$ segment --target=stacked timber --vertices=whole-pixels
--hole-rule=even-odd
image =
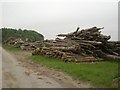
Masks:
[[[32,56],[33,55],[42,55],[44,56],[56,58],[65,62],[93,62],[105,60],[109,59],[120,60],[120,41],[109,41],[111,37],[110,35],[106,36],[106,35],[101,34],[101,30],[104,29],[103,27],[101,28],[94,27],[86,29],[84,29],[78,30],[80,29],[79,26],[76,30],[76,31],[66,34],[59,34],[56,36],[60,37],[64,37],[64,39],[57,38],[54,40],[53,40],[35,41],[35,42],[28,40],[29,39],[23,40],[19,38],[10,38],[3,43],[5,44],[12,45],[12,46],[20,48],[23,50],[33,50]]]
[[[111,37],[112,36],[108,36],[101,34],[101,31],[99,31],[105,28],[100,28],[94,27],[86,29],[83,29],[79,31],[79,26],[76,31],[71,33],[65,34],[59,34],[56,36],[63,37],[65,38],[63,39],[57,38],[54,40],[45,40],[43,43],[43,47],[38,47],[38,48],[34,50],[33,55],[43,55],[49,57],[53,57],[62,60],[66,62],[92,62],[99,61],[110,58],[119,59],[120,53],[120,42],[116,41],[117,42],[108,41]]]
[[[20,39],[22,38],[12,38],[12,37],[2,43],[5,45],[10,45],[17,48],[21,48],[23,50],[33,50],[37,48],[37,46],[39,46],[37,42],[28,41],[27,39],[25,40]]]
[[[20,47],[23,43],[24,45],[24,42],[21,38],[17,38],[17,39],[12,37],[3,42],[3,44],[11,45],[16,47]]]

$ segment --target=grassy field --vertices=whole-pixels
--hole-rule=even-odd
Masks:
[[[95,63],[66,63],[60,60],[54,59],[55,58],[50,58],[42,56],[35,56],[37,55],[28,57],[30,59],[36,62],[47,66],[51,68],[52,68],[65,72],[71,76],[75,79],[82,81],[89,82],[93,85],[97,87],[116,87],[116,85],[113,86],[112,80],[117,77],[119,76],[120,78],[120,72],[118,75],[118,62],[115,62],[111,61],[113,62],[108,61],[110,62],[107,61]],[[15,48],[10,46],[4,46],[2,47],[10,51],[15,52],[20,51],[20,49],[19,48]]]
[[[93,85],[97,87],[114,87],[116,86],[112,86],[112,80],[117,77],[118,77],[118,63],[116,62],[108,62],[108,61],[96,63],[66,63],[62,61],[52,58],[50,58],[42,56],[30,56],[31,59],[41,64],[48,66],[48,67],[58,69],[65,72],[70,75],[75,79],[81,80],[84,81],[88,81]]]

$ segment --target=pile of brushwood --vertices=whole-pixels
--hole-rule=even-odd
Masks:
[[[67,62],[93,62],[105,60],[111,59],[118,60],[120,59],[120,41],[108,41],[111,37],[112,36],[108,36],[101,34],[101,29],[105,29],[104,28],[100,28],[94,27],[86,29],[83,29],[79,31],[79,26],[76,31],[71,33],[65,34],[59,34],[56,36],[63,37],[65,38],[63,39],[57,38],[54,40],[45,40],[42,42],[42,46],[37,46],[37,47],[32,54],[33,55],[41,55],[49,57],[53,57],[64,61]]]

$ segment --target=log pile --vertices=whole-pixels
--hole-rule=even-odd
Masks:
[[[56,58],[64,61],[65,62],[93,62],[105,60],[110,59],[120,60],[120,41],[110,41],[108,40],[112,37],[101,34],[101,30],[105,28],[100,28],[94,27],[86,29],[79,30],[79,26],[74,32],[66,34],[59,34],[56,36],[60,37],[64,37],[64,39],[56,38],[55,40],[51,40],[37,41],[33,42],[26,39],[26,40],[11,38],[5,41],[4,44],[8,44],[13,46],[21,48],[23,50],[33,50],[32,56],[33,55],[42,55],[44,56]]]
[[[94,27],[86,29],[83,29],[79,31],[79,26],[76,31],[71,33],[65,34],[59,34],[56,36],[62,37],[66,37],[63,39],[57,38],[54,40],[46,40],[43,42],[43,46],[36,49],[34,51],[32,54],[35,55],[44,55],[44,56],[57,58],[66,62],[92,62],[99,61],[110,58],[119,59],[120,53],[120,42],[116,41],[117,42],[107,41],[112,37],[104,35],[102,35],[100,30],[105,28],[100,28]]]
[[[12,37],[7,40],[2,43],[4,44],[11,45],[15,47],[20,47],[21,45],[25,43],[21,38],[17,38],[17,39]]]
[[[2,43],[5,45],[10,45],[17,48],[21,48],[23,50],[32,50],[36,49],[37,45],[36,47],[37,44],[34,42],[32,42],[26,39],[27,40],[23,40],[20,38],[10,38]]]

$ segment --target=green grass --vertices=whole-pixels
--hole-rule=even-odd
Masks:
[[[2,45],[3,48],[9,51],[16,52],[20,51],[21,49],[20,48],[16,48],[12,46],[8,45]]]
[[[48,66],[48,67],[58,69],[65,72],[70,75],[75,79],[84,81],[88,81],[93,85],[97,87],[112,87],[112,80],[116,77],[118,77],[118,63],[116,62],[108,62],[108,61],[96,63],[88,64],[90,63],[78,63],[80,64],[76,63],[78,64],[74,63],[66,63],[62,61],[52,58],[50,58],[42,56],[30,56],[30,57],[32,60],[37,62],[38,63]]]

